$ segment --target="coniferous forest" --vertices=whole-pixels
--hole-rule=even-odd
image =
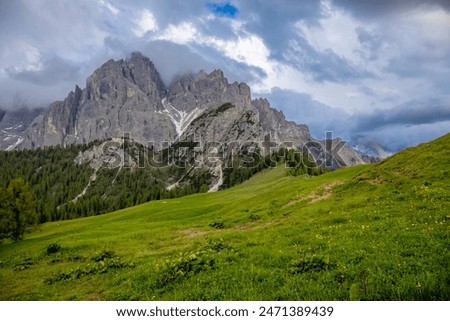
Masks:
[[[50,221],[70,219],[101,214],[153,200],[177,197],[206,190],[204,186],[209,182],[209,175],[205,172],[196,175],[195,180],[189,181],[170,191],[166,189],[168,177],[180,175],[175,166],[167,168],[101,168],[96,173],[96,180],[89,182],[94,170],[87,164],[77,164],[73,161],[79,153],[91,147],[95,143],[88,145],[80,145],[63,148],[58,146],[41,149],[20,151],[0,152],[0,189],[6,189],[11,181],[19,177],[28,185],[33,196],[39,223]]]
[[[29,189],[32,196],[38,223],[97,215],[132,206],[150,201],[178,197],[201,192],[207,192],[212,180],[211,172],[203,168],[181,167],[174,165],[163,167],[154,167],[148,166],[129,168],[124,167],[110,168],[101,168],[96,171],[90,167],[88,163],[78,164],[74,161],[77,155],[100,143],[96,141],[86,145],[76,145],[63,148],[59,146],[18,151],[0,152],[0,189],[6,190],[11,181],[19,178],[23,180]],[[255,163],[244,162],[242,157],[229,160],[223,170],[223,184],[221,188],[227,188],[240,184],[265,168],[275,166],[279,161],[284,162],[285,156],[287,166],[292,168],[289,173],[294,176],[302,174],[316,175],[322,172],[311,170],[313,163],[305,164],[305,160],[297,153],[283,149]],[[167,188],[170,182],[177,182],[172,190]],[[95,180],[91,179],[95,171]]]

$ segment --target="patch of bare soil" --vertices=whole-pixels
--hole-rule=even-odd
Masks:
[[[318,190],[314,191],[309,195],[308,194],[309,203],[313,203],[330,198],[332,195],[332,189],[336,186],[341,185],[344,183],[341,181],[335,181],[327,183],[321,186],[320,186]]]
[[[200,237],[208,233],[207,231],[203,231],[193,228],[189,228],[191,229],[178,230],[177,232],[181,234],[183,234],[184,237],[189,238],[195,238]]]
[[[336,186],[341,185],[344,183],[341,181],[333,181],[322,185],[305,197],[301,197],[290,201],[285,205],[282,207],[284,208],[292,206],[298,203],[307,200],[309,204],[310,203],[314,203],[323,200],[328,199],[332,194],[332,189]]]

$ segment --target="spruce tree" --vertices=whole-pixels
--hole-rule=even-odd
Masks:
[[[22,178],[18,178],[12,180],[9,184],[3,197],[2,208],[2,224],[4,229],[5,235],[15,241],[21,240],[26,231],[26,226],[37,223],[37,215],[36,215],[34,203],[32,195],[27,185]]]

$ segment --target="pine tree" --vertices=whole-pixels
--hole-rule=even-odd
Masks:
[[[11,217],[10,212],[7,208],[6,199],[6,190],[2,188],[0,188],[0,243],[5,239],[9,238],[10,234],[12,220]]]
[[[204,193],[208,192],[209,188],[208,189],[208,185],[204,184],[202,184],[199,190],[200,193]]]
[[[24,234],[25,234],[27,225],[35,224],[37,222],[37,218],[33,198],[27,184],[20,177],[11,181],[2,197],[2,203],[0,211],[1,230],[1,234],[3,238],[7,237],[12,239],[14,241],[18,241],[22,239]]]

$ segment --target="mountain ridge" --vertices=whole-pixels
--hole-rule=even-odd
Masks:
[[[232,138],[242,142],[242,138],[251,139],[255,142],[263,142],[268,133],[275,143],[290,142],[295,147],[299,148],[311,141],[318,141],[311,137],[308,126],[286,120],[284,114],[271,107],[266,99],[251,99],[251,88],[247,84],[235,82],[230,83],[219,68],[209,73],[203,71],[177,77],[166,87],[157,69],[151,61],[140,53],[135,52],[126,60],[109,60],[97,69],[86,79],[86,86],[83,90],[77,85],[63,101],[53,102],[42,117],[35,119],[26,130],[22,141],[18,147],[24,149],[58,145],[84,144],[100,139],[123,137],[124,133],[129,133],[134,140],[142,143],[151,142],[158,144],[165,141],[175,142],[181,138],[185,132],[210,140],[226,143],[225,138]],[[200,133],[189,126],[193,121],[210,110],[226,103],[232,104],[237,107],[234,113],[225,113],[215,126],[209,126],[209,131]],[[350,147],[344,146],[341,150],[345,165],[363,164],[364,160]],[[243,122],[243,116],[253,114],[251,121]],[[234,126],[237,132],[230,136],[230,130]]]

